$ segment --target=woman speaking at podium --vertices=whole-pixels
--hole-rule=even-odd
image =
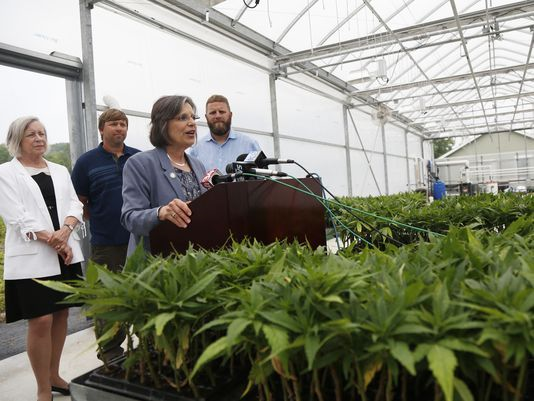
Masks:
[[[191,98],[184,96],[163,96],[154,103],[151,114],[150,141],[155,148],[151,150],[138,153],[130,157],[123,170],[123,203],[120,223],[131,233],[128,249],[129,256],[143,237],[144,250],[150,252],[149,232],[161,221],[167,220],[181,228],[186,228],[192,218],[188,203],[207,190],[199,183],[206,172],[205,168],[199,160],[185,153],[185,150],[195,143],[197,131],[196,120],[200,117],[196,116],[196,108]]]

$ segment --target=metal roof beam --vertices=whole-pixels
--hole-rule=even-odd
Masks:
[[[46,73],[53,76],[64,78],[68,77],[78,79],[80,79],[82,71],[82,64],[80,59],[73,56],[63,55],[59,53],[54,53],[48,55],[20,48],[6,44],[0,42],[0,64],[13,67],[41,73]]]
[[[456,19],[453,17],[407,27],[392,31],[388,33],[379,33],[334,44],[317,47],[313,49],[285,54],[276,57],[276,63],[283,67],[304,61],[312,61],[314,60],[352,52],[360,49],[367,49],[373,46],[384,46],[388,44],[395,43],[397,38],[404,42],[408,40],[414,40],[428,37],[434,35],[441,35],[456,30]],[[492,8],[487,11],[495,18],[504,17],[508,19],[526,18],[525,14],[534,12],[534,2],[528,1],[523,1]],[[485,24],[486,9],[473,12],[459,15],[461,23],[467,28]]]
[[[440,118],[436,118],[440,116],[433,116],[437,119],[427,120],[422,120],[414,119],[412,124],[423,125],[427,124],[440,123],[445,120],[448,122],[452,121],[467,120],[472,120],[479,119],[485,117],[482,115],[476,115],[454,118],[449,114],[445,114]],[[502,112],[486,115],[489,117],[497,117],[514,114],[513,110],[508,112]],[[530,112],[531,114],[533,111],[531,108],[527,110],[519,110],[518,113]]]
[[[534,96],[534,92],[527,92],[519,94],[515,93],[508,95],[499,96],[487,98],[466,100],[466,101],[453,102],[446,104],[438,104],[425,107],[425,110],[429,110],[445,108],[452,106],[454,107],[459,106],[479,103],[481,102],[485,103],[492,102],[495,100],[503,100],[512,99],[518,97],[525,97]],[[403,110],[399,110],[400,113],[403,113]],[[412,110],[408,111],[412,113]]]
[[[417,95],[413,96],[401,97],[396,97],[385,99],[381,99],[379,103],[384,103],[400,101],[408,100],[413,99],[419,99],[423,97],[430,97],[439,95],[439,93],[434,92],[432,93],[424,93]],[[534,77],[529,79],[519,80],[514,81],[498,82],[494,84],[486,85],[482,85],[478,86],[482,89],[485,89],[493,87],[503,86],[507,86],[515,84],[521,84],[521,82],[525,82],[534,81]],[[450,94],[460,92],[464,92],[474,90],[477,88],[473,87],[469,87],[467,88],[461,88],[444,91],[441,91],[441,94]]]
[[[511,131],[509,129],[503,130],[496,130],[489,132],[481,131],[474,134],[468,133],[470,134],[462,133],[452,134],[442,133],[442,135],[432,136],[426,140],[434,140],[448,138],[469,137],[496,134],[500,134],[504,133],[509,134],[510,132],[524,131],[533,129],[529,127],[516,127]]]
[[[378,93],[383,93],[392,92],[431,85],[435,85],[444,84],[456,81],[471,79],[472,77],[470,73],[466,74],[461,74],[453,76],[444,77],[427,80],[396,85],[380,88],[361,91],[356,90],[353,94],[366,95],[370,95]],[[490,76],[494,74],[504,74],[517,71],[521,71],[525,68],[530,69],[534,68],[534,63],[527,64],[524,64],[499,68],[491,70],[478,71],[474,73],[475,77]]]
[[[511,126],[513,125],[515,117],[515,111],[516,111],[519,104],[521,93],[523,89],[524,85],[524,83],[528,69],[526,67],[523,71],[522,80],[517,97],[516,103],[514,109],[514,114],[512,117],[511,122]],[[526,60],[527,64],[530,60],[534,44],[534,29],[531,36],[531,40],[529,49],[528,54]]]
[[[474,74],[474,70],[473,65],[471,59],[469,55],[469,51],[467,47],[467,43],[464,37],[463,29],[457,9],[456,5],[455,0],[450,0],[450,2],[454,15],[459,33],[462,40],[462,44],[465,53],[471,76],[473,80],[482,109],[484,115],[484,119],[489,132],[488,119],[487,121],[486,111],[484,107],[484,103],[482,100],[482,95],[476,78]],[[486,7],[486,16],[488,16],[488,10]],[[495,96],[493,100],[495,101]],[[451,104],[447,102],[449,105]]]
[[[483,124],[477,125],[473,125],[469,127],[470,129],[485,128],[487,129],[487,132],[491,132],[491,127],[504,127],[510,124],[506,122],[498,123],[499,122],[495,123]],[[460,127],[448,127],[445,129],[436,130],[430,131],[426,131],[426,134],[431,135],[435,134],[450,131],[448,132],[460,131],[465,128],[458,126]],[[513,123],[507,131],[512,131],[516,129],[515,126],[521,124],[530,124],[534,123],[534,119],[527,119],[523,120],[519,120]],[[524,128],[523,126],[519,128]],[[531,128],[533,127],[528,127]]]
[[[396,41],[399,47],[404,51],[407,56],[417,68],[420,72],[425,78],[426,80],[430,79],[426,73],[412,55],[406,48],[403,43],[393,32],[387,23],[371,5],[369,0],[363,0],[366,6],[373,14],[384,27],[388,33],[392,34]],[[439,89],[433,84],[434,89],[439,93]],[[443,100],[447,103],[449,103],[447,99],[442,95]],[[457,115],[457,113],[451,105],[452,112]]]
[[[284,30],[277,39],[276,42],[278,45],[281,41],[294,26],[311,8],[314,5],[319,1],[317,0],[313,0],[306,5],[293,20],[290,24],[288,24]]]
[[[146,0],[152,3],[202,25],[232,40],[249,47],[270,58],[290,53],[289,50],[251,29],[238,22],[232,25],[232,19],[215,9],[211,9],[209,23],[204,23],[206,7],[194,0]],[[100,4],[105,4],[135,19],[141,19],[145,23],[169,30],[199,43],[198,39],[175,28],[162,23],[147,16],[140,16],[136,10],[125,7],[128,3],[122,5],[116,0],[102,0]],[[307,75],[347,95],[356,88],[324,70],[319,70]],[[216,51],[230,53],[204,40],[201,44]],[[247,62],[244,58],[234,53],[233,57],[242,61]],[[306,68],[313,65],[310,63],[302,63],[300,67]],[[367,102],[366,97],[358,97],[360,101]],[[249,61],[248,64],[259,66]]]
[[[375,60],[377,57],[376,53],[371,55],[349,59],[345,59],[338,61],[308,68],[305,71],[310,71],[327,68],[327,67],[338,66],[342,64],[348,64],[356,62],[361,62],[367,60]],[[408,51],[415,51],[427,48],[435,47],[457,42],[461,40],[460,38],[450,38],[446,40],[429,43],[421,44],[414,47],[407,48]],[[516,31],[529,28],[534,25],[530,24],[501,30],[498,32],[503,33]],[[489,32],[470,36],[464,39],[468,41],[472,39],[480,38],[495,35],[495,32]],[[402,53],[405,52],[401,49],[398,49],[389,51],[380,52],[380,57]],[[302,73],[302,71],[295,71],[293,72],[288,72],[287,75]]]

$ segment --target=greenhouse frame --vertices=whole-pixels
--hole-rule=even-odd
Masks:
[[[237,130],[257,138],[266,154],[296,159],[309,170],[317,172],[332,191],[341,195],[371,195],[396,193],[425,188],[433,139],[487,135],[504,142],[503,133],[515,132],[530,138],[532,131],[532,64],[530,60],[534,37],[532,19],[534,4],[529,1],[365,1],[296,1],[288,3],[263,0],[252,9],[254,1],[89,1],[30,2],[22,17],[14,0],[3,3],[0,64],[63,78],[66,84],[68,127],[73,159],[97,143],[96,114],[105,108],[104,96],[114,98],[132,119],[130,138],[136,135],[134,145],[148,149],[147,129],[150,106],[160,95],[172,93],[191,95],[202,115],[204,99],[213,93],[222,93],[231,100]],[[532,179],[533,149],[526,144],[519,156],[527,169],[526,180]],[[35,30],[6,29],[18,19],[41,22]],[[200,135],[207,127],[200,124]]]

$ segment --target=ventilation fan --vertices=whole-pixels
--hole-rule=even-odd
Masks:
[[[376,122],[378,124],[384,124],[388,121],[389,121],[391,114],[391,110],[386,106],[382,104],[379,104],[377,108],[372,114],[372,120]]]

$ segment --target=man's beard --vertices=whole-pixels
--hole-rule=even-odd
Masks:
[[[215,123],[208,123],[208,126],[212,134],[220,137],[224,136],[229,132],[231,125],[231,119],[230,118],[227,122],[222,121]]]

